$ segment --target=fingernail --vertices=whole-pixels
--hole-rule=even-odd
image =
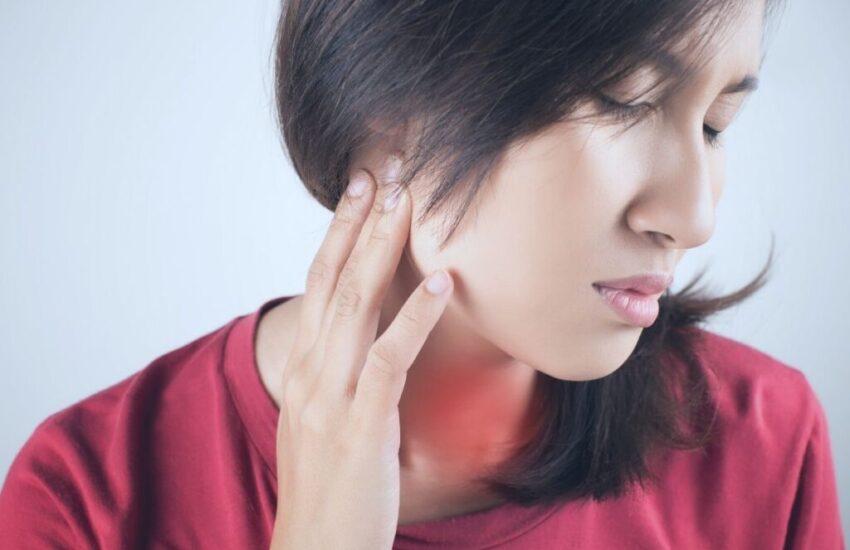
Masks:
[[[387,162],[385,174],[385,183],[392,183],[397,181],[400,171],[402,163],[402,159],[396,155],[391,155]]]
[[[357,197],[361,196],[365,192],[367,184],[366,177],[362,172],[358,172],[351,180],[348,186],[347,191],[348,194],[353,197]]]
[[[431,274],[426,282],[426,289],[433,294],[440,294],[448,288],[449,284],[448,277],[443,269]]]

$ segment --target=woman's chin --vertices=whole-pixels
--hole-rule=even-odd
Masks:
[[[579,360],[574,352],[572,364],[555,363],[551,371],[545,371],[549,375],[560,380],[581,381],[588,381],[603,378],[612,374],[624,365],[635,349],[641,333],[641,328],[636,326],[636,330],[619,330],[613,335],[600,336],[595,343],[585,342],[585,346],[593,346],[585,349]]]

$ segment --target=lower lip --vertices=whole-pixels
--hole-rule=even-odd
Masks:
[[[624,320],[628,323],[644,327],[649,327],[654,323],[659,313],[658,297],[654,295],[646,295],[630,290],[621,290],[593,285],[604,301],[611,308]]]

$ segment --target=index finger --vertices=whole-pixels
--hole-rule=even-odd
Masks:
[[[312,344],[318,336],[324,316],[336,287],[340,272],[347,261],[357,241],[364,223],[370,213],[376,190],[370,174],[364,170],[359,170],[352,177],[343,196],[338,203],[328,230],[309,268],[294,348]]]

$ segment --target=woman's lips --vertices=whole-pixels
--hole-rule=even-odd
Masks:
[[[601,296],[603,301],[623,319],[628,323],[644,327],[649,327],[654,323],[659,313],[659,306],[658,299],[662,293],[647,295],[628,289],[614,289],[594,284],[593,286]]]

